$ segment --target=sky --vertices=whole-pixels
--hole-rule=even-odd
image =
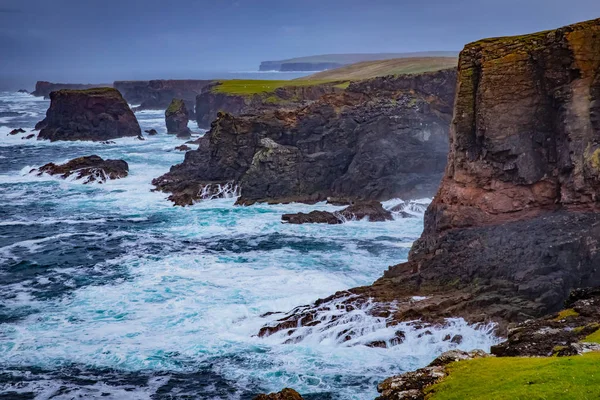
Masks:
[[[0,85],[26,85],[29,90],[38,79],[59,82],[110,82],[121,79],[184,78],[205,78],[220,71],[256,71],[261,61],[282,59],[316,54],[433,51],[459,51],[466,43],[487,37],[520,34],[555,28],[576,22],[600,17],[600,0],[394,0],[197,0],[0,0]]]

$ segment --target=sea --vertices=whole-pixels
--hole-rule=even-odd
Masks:
[[[292,387],[309,399],[372,399],[377,396],[376,385],[387,377],[425,366],[439,354],[453,348],[487,350],[498,341],[490,326],[470,326],[460,319],[451,319],[445,327],[427,328],[416,325],[388,326],[387,320],[370,316],[368,304],[327,329],[312,331],[295,343],[286,343],[285,334],[259,338],[259,328],[282,317],[281,313],[349,288],[373,283],[388,267],[406,260],[411,245],[423,230],[423,211],[429,199],[419,200],[411,209],[414,217],[385,222],[349,221],[340,225],[293,225],[280,223],[283,213],[341,209],[327,204],[306,205],[302,204],[235,206],[234,192],[225,198],[207,199],[189,207],[174,207],[163,193],[153,191],[151,181],[184,159],[184,153],[174,149],[183,142],[166,131],[163,111],[142,111],[136,114],[143,131],[154,128],[159,134],[142,141],[128,137],[109,144],[89,142],[49,142],[25,138],[45,115],[50,100],[14,92],[0,92],[0,399],[250,399],[257,394]],[[94,154],[129,162],[130,176],[98,185],[37,175],[30,170],[50,162],[61,163],[76,157]],[[405,342],[390,348],[369,347],[365,344],[377,338],[387,340],[399,329],[405,330]],[[342,328],[359,332],[358,339],[345,343],[338,334]],[[460,345],[444,340],[450,334],[464,336]],[[7,135],[14,127],[26,129],[24,134]],[[195,137],[206,133],[190,122]],[[383,204],[388,208],[402,201],[396,198]]]

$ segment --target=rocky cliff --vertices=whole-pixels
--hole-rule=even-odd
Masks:
[[[189,112],[193,117],[196,96],[201,93],[202,89],[213,81],[207,80],[151,80],[149,81],[115,81],[113,86],[122,93],[123,97],[131,104],[137,105],[136,109],[149,109],[166,110],[173,98],[183,99]]]
[[[133,113],[126,102],[117,90],[110,88],[98,88],[83,90],[61,90],[50,93],[51,103],[44,120],[36,124],[36,129],[41,129],[37,139],[46,139],[51,141],[64,140],[84,140],[101,141],[130,136],[136,137],[141,135],[141,129]]]
[[[272,91],[261,92],[249,94],[241,94],[218,91],[217,87],[222,83],[216,82],[204,88],[201,94],[196,97],[196,120],[200,128],[208,129],[217,116],[217,112],[226,112],[236,116],[247,113],[254,113],[269,109],[294,109],[314,101],[326,94],[343,92],[339,82],[330,82],[304,86],[296,86],[292,84],[277,88]]]
[[[165,112],[165,119],[168,134],[175,134],[179,137],[183,138],[190,137],[191,133],[188,127],[189,118],[188,115],[188,111],[184,102],[182,99],[173,99],[171,103]]]
[[[53,83],[45,81],[36,81],[35,91],[31,92],[32,95],[41,97],[48,98],[51,92],[60,90],[65,89],[82,90],[86,89],[104,87],[111,87],[111,84],[83,84],[61,83]]]
[[[344,91],[323,96],[309,105],[293,110],[267,110],[237,117],[221,112],[196,150],[187,152],[184,163],[172,167],[171,171],[153,182],[158,189],[172,194],[170,199],[180,205],[187,205],[228,185],[241,189],[239,204],[251,204],[255,202],[317,202],[332,196],[348,200],[381,200],[397,197],[408,198],[432,196],[439,183],[446,162],[451,106],[454,97],[456,70],[447,70],[421,75],[377,78],[352,84]]]
[[[351,295],[380,301],[384,314],[397,321],[419,319],[439,323],[443,317],[462,316],[473,322],[492,320],[500,323],[501,332],[508,322],[525,320],[559,310],[572,289],[600,285],[600,23],[599,19],[546,32],[516,37],[489,39],[467,45],[460,56],[454,118],[450,132],[450,150],[446,172],[436,196],[426,212],[424,233],[411,250],[408,262],[394,266],[372,285],[337,294],[334,298]],[[292,313],[267,330],[272,332],[294,321],[301,321],[310,311]],[[409,301],[413,296],[423,296],[420,302]],[[394,310],[383,305],[396,301]]]

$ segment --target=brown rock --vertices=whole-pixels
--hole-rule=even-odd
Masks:
[[[136,137],[141,136],[141,130],[133,112],[117,90],[110,88],[98,88],[83,90],[59,90],[50,94],[51,104],[46,114],[46,118],[36,125],[36,129],[41,129],[37,139],[46,139],[51,141],[64,140],[70,141],[77,140],[103,141],[123,137]]]
[[[184,144],[185,145],[182,145],[175,147],[175,150],[184,151],[188,151],[192,149],[188,146]]]
[[[21,133],[25,133],[26,131],[24,129],[20,128],[16,129],[14,129],[9,132],[9,135],[15,135]]]
[[[255,400],[303,400],[303,397],[299,393],[294,390],[289,388],[286,388],[281,391],[277,393],[264,394],[260,394],[253,399]]]

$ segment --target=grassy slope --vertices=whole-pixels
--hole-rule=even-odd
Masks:
[[[484,358],[454,363],[449,366],[450,375],[441,382],[429,388],[428,400],[548,400],[552,399],[575,400],[598,399],[600,387],[600,353],[594,352],[579,356],[567,357],[532,358]]]
[[[289,80],[236,80],[224,80],[220,81],[221,84],[213,87],[212,91],[215,93],[223,93],[237,95],[250,95],[262,93],[269,93],[274,91],[275,89],[286,86],[308,86],[331,83],[335,80],[307,80],[303,81]],[[344,83],[340,83],[337,87],[343,87]]]
[[[290,63],[315,63],[332,62],[346,64],[361,62],[366,61],[413,57],[456,57],[459,52],[439,51],[432,51],[428,52],[398,53],[373,53],[337,54],[329,54],[300,57],[290,59],[273,61],[271,62]]]
[[[423,57],[421,58],[403,58],[388,60],[362,62],[334,69],[316,73],[309,76],[296,79],[296,81],[308,80],[337,79],[364,79],[388,75],[413,74],[434,71],[449,68],[456,67],[458,62],[457,57]]]

